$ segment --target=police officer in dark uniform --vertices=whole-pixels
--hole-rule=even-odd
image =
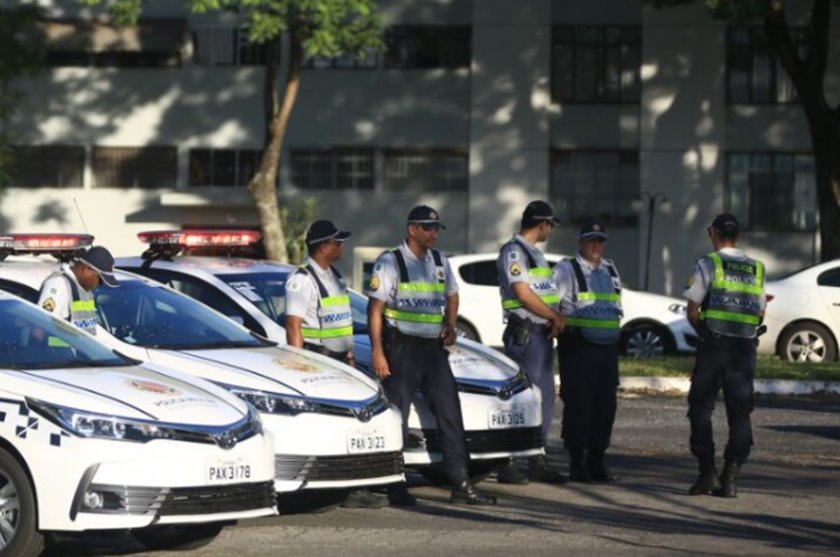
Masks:
[[[311,224],[305,237],[309,256],[302,266],[292,274],[286,284],[286,337],[289,345],[314,351],[350,365],[354,365],[353,348],[353,324],[351,307],[346,285],[337,269],[332,265],[342,258],[344,242],[351,236],[350,232],[338,230],[330,220],[317,220]],[[350,490],[341,505],[347,508],[381,508],[389,503],[385,498],[365,488]]]
[[[620,277],[613,262],[603,258],[608,234],[599,222],[592,220],[583,224],[579,232],[579,251],[575,256],[561,261],[555,266],[555,277],[566,326],[558,341],[561,387],[561,397],[564,403],[562,433],[564,444],[570,455],[570,480],[578,482],[609,482],[618,480],[618,476],[612,474],[605,464],[605,452],[609,446],[617,407],[618,367],[618,345],[620,337],[621,301],[621,284]]]
[[[71,264],[62,264],[59,271],[54,272],[45,279],[40,288],[38,305],[47,311],[68,321],[91,334],[96,334],[97,318],[95,302],[92,291],[102,284],[115,288],[118,284],[113,272],[114,259],[108,250],[101,246],[93,246],[83,252]]]
[[[468,469],[468,455],[456,382],[449,365],[447,347],[456,341],[455,324],[458,308],[458,291],[448,260],[434,248],[443,225],[436,210],[423,205],[412,208],[407,220],[407,238],[399,247],[385,252],[376,260],[369,286],[368,316],[373,370],[382,381],[387,397],[402,411],[404,439],[407,439],[409,410],[415,393],[419,388],[430,405],[441,432],[444,463],[452,483],[451,502],[478,505],[495,504],[496,498],[478,493],[470,480]],[[417,503],[402,483],[389,489],[389,500],[396,505],[412,505]]]
[[[502,306],[507,324],[503,336],[505,353],[520,365],[533,384],[539,388],[542,396],[542,446],[547,446],[548,434],[554,415],[556,393],[552,359],[553,340],[564,328],[563,316],[559,313],[557,289],[552,271],[542,252],[536,245],[547,240],[555,226],[561,222],[548,203],[538,200],[528,204],[523,212],[519,233],[502,246],[497,261]],[[527,478],[520,473],[511,458],[496,470],[499,483],[525,484],[530,480],[548,483],[564,483],[567,478],[548,465],[545,455],[530,458]]]
[[[742,464],[747,461],[753,441],[750,415],[753,409],[753,383],[756,360],[757,333],[763,318],[766,300],[764,288],[764,264],[749,257],[735,246],[739,236],[739,224],[732,214],[719,214],[707,230],[714,251],[696,262],[684,294],[688,301],[688,318],[698,333],[699,343],[688,399],[688,415],[691,427],[690,447],[699,464],[699,476],[689,490],[690,495],[712,494],[724,497],[737,497],[737,478]],[[716,470],[712,418],[717,394],[722,386],[729,428],[729,437],[724,453],[724,469],[718,480]]]

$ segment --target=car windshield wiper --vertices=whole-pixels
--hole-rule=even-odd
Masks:
[[[258,348],[263,346],[255,341],[245,340],[240,341],[224,340],[222,341],[212,341],[196,343],[172,344],[166,344],[148,345],[149,348],[177,350],[193,350],[212,349],[235,348]]]
[[[48,369],[71,368],[100,367],[118,367],[131,365],[131,363],[121,360],[96,360],[74,359],[63,360],[19,365],[18,368],[23,369]]]

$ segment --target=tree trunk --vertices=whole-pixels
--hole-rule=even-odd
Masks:
[[[840,196],[840,141],[837,136],[840,130],[835,118],[831,118],[828,122],[822,124],[822,132],[818,147],[815,139],[814,146],[817,188],[817,201],[819,209],[820,259],[824,261],[840,258],[840,204],[838,200]]]
[[[263,241],[268,259],[286,262],[288,258],[285,236],[279,211],[277,186],[278,182],[278,173],[284,136],[299,88],[300,71],[302,62],[302,46],[293,29],[289,34],[290,56],[287,78],[280,98],[278,80],[280,61],[279,38],[269,44],[265,68],[264,104],[266,128],[263,155],[258,172],[252,179],[248,186],[256,207],[263,233]]]

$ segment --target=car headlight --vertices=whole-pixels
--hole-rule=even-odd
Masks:
[[[94,413],[67,407],[50,404],[40,401],[27,399],[27,403],[30,408],[64,429],[80,437],[141,442],[146,442],[157,439],[175,439],[179,436],[173,428],[166,427],[154,422],[149,422]]]
[[[320,411],[320,405],[316,402],[304,398],[249,389],[220,383],[219,385],[246,402],[253,406],[257,411],[271,414],[294,415],[307,412],[316,413]]]
[[[687,313],[687,308],[686,304],[678,303],[673,303],[667,308],[673,313],[684,317]]]

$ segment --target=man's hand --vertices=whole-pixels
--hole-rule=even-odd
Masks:
[[[440,337],[444,346],[450,346],[454,344],[457,339],[457,334],[453,325],[449,323],[445,323],[441,332]]]
[[[348,351],[348,352],[346,356],[346,363],[352,367],[355,367],[355,359],[353,351]]]
[[[372,364],[373,370],[378,378],[382,381],[391,375],[386,357],[382,351],[374,350],[372,353]]]
[[[565,328],[565,320],[562,314],[555,314],[554,318],[550,319],[550,329],[549,338],[557,338],[564,332]]]

